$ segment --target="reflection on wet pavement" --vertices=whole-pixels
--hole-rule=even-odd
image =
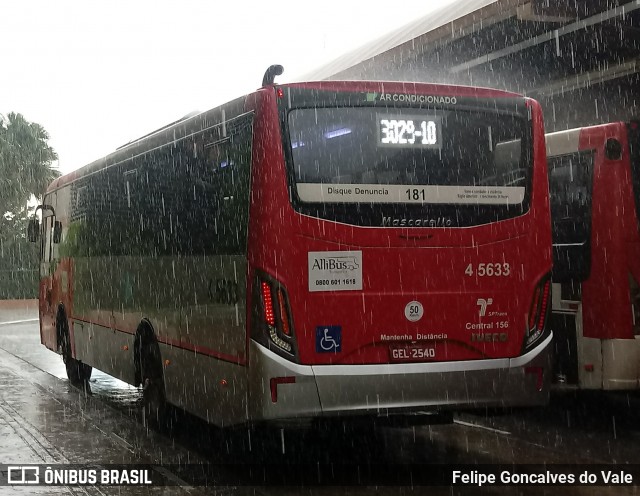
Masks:
[[[117,408],[126,411],[130,411],[139,409],[142,399],[142,390],[119,380],[98,370],[94,369],[89,383],[91,392],[95,397],[107,402]]]

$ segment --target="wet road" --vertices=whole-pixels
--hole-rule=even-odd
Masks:
[[[219,463],[283,465],[283,470],[307,470],[315,464],[353,462],[386,467],[410,463],[501,464],[524,463],[636,463],[640,458],[640,394],[554,394],[549,408],[522,410],[496,416],[469,413],[455,416],[454,424],[398,428],[376,425],[326,429],[244,430],[223,433],[199,420],[185,415],[180,430],[170,437],[148,430],[141,422],[139,412],[140,391],[94,370],[90,384],[90,393],[69,386],[61,358],[40,345],[38,323],[32,310],[10,310],[0,307],[0,463],[140,463],[169,465],[162,477],[175,482],[181,479],[180,466],[186,464]],[[478,494],[478,488],[384,487],[381,492],[388,494]],[[365,475],[359,486],[304,488],[304,494],[370,494],[373,481]],[[155,487],[151,488],[126,488],[126,494],[208,494],[213,488]],[[31,488],[23,494],[122,494],[115,488],[86,489],[70,488]],[[300,488],[266,487],[258,488],[241,485],[222,490],[236,494],[300,494]],[[485,494],[557,494],[557,487],[498,487],[484,489]],[[636,494],[635,488],[564,487],[561,494]],[[17,434],[22,441],[12,444],[1,441]],[[15,488],[0,488],[0,494],[15,494]],[[232,475],[242,483],[241,471]]]

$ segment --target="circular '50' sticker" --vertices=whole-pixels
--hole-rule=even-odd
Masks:
[[[410,301],[405,307],[404,313],[407,320],[414,322],[418,321],[422,318],[424,311],[423,305],[417,301]]]

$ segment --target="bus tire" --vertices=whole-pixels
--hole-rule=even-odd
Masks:
[[[72,352],[71,341],[68,322],[63,307],[58,310],[56,321],[56,328],[58,339],[58,346],[61,351],[62,358],[66,368],[67,376],[71,384],[77,386],[84,386],[90,379],[92,372],[92,367],[72,357]]]
[[[173,418],[170,412],[166,399],[163,368],[159,345],[150,323],[145,320],[139,325],[136,335],[134,347],[135,357],[135,381],[142,386],[142,415],[144,425],[152,427],[164,432],[171,431],[174,426]]]

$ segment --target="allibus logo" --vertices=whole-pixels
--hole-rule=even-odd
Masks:
[[[308,273],[309,291],[331,291],[362,290],[362,251],[333,251],[331,252],[308,252]]]
[[[355,270],[359,268],[359,265],[355,257],[327,257],[325,258],[318,258],[314,261],[312,266],[312,270]]]

